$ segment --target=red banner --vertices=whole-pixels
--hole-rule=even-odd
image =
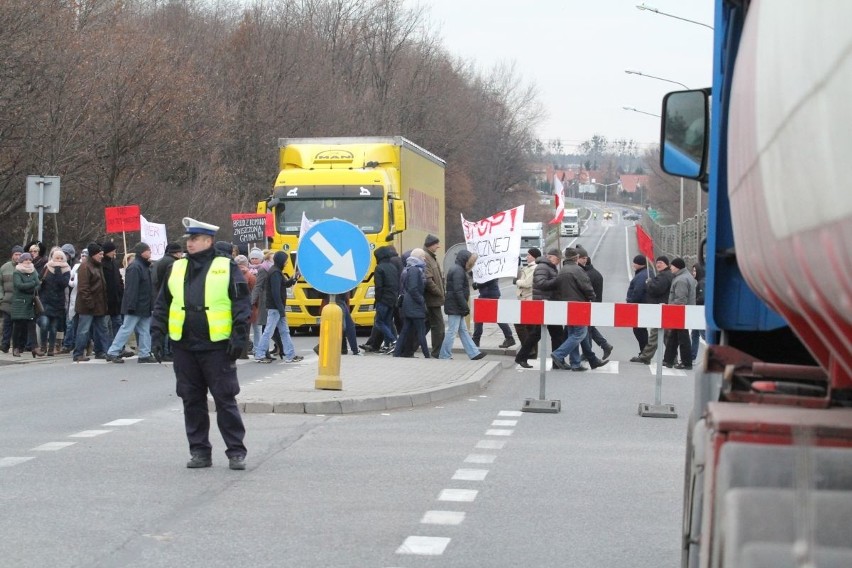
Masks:
[[[112,207],[105,207],[106,233],[114,233],[134,231],[140,231],[140,205],[128,205],[130,206]]]
[[[641,254],[652,261],[655,257],[654,252],[654,246],[653,241],[641,225],[636,224],[638,248]]]

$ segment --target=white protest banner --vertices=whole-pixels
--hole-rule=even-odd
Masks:
[[[524,205],[497,213],[487,218],[474,222],[465,220],[462,214],[461,219],[467,249],[477,254],[479,258],[473,268],[473,278],[475,283],[483,283],[496,278],[507,277],[513,278],[517,276],[517,260],[520,254],[521,232],[524,215]]]
[[[141,241],[149,245],[151,249],[151,255],[150,260],[158,260],[164,256],[166,247],[168,243],[166,228],[165,224],[160,224],[148,222],[145,217],[140,215],[140,223]]]

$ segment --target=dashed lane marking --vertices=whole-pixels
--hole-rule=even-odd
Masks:
[[[481,454],[470,454],[464,459],[465,463],[488,464],[494,463],[496,457],[495,455]]]
[[[77,442],[49,442],[33,448],[29,451],[57,451],[73,445]]]
[[[466,512],[455,511],[431,510],[425,513],[420,522],[424,524],[447,525],[459,525],[464,521]]]
[[[492,421],[491,426],[516,426],[518,422],[517,420],[496,420]]]
[[[473,502],[476,498],[478,494],[478,490],[456,489],[443,489],[439,495],[438,499],[439,501],[460,502]]]
[[[522,416],[522,412],[521,411],[511,410],[503,410],[498,413],[498,416],[505,417],[518,417]]]
[[[69,437],[85,438],[89,438],[99,436],[113,431],[111,430],[85,430],[87,431],[82,431],[75,434],[69,435]]]
[[[440,537],[409,536],[397,550],[397,554],[423,555],[430,556],[438,556],[443,554],[447,546],[451,540],[450,538]]]
[[[476,449],[503,449],[506,443],[505,441],[491,440],[480,440],[475,446]]]
[[[0,459],[0,468],[9,467],[15,466],[28,461],[34,459],[34,457],[5,457]]]
[[[514,430],[506,429],[489,429],[485,431],[485,435],[496,436],[511,436]]]
[[[144,419],[119,419],[103,424],[103,426],[126,426],[135,424],[142,421]]]
[[[489,470],[477,469],[457,469],[451,480],[466,481],[483,481],[487,475]]]
[[[667,376],[679,376],[683,377],[687,376],[686,371],[670,368],[664,366],[662,371],[662,375]],[[657,369],[657,364],[653,362],[647,367],[652,375],[656,375]]]

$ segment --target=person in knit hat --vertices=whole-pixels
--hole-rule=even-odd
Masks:
[[[66,291],[69,285],[71,268],[68,263],[66,254],[60,247],[54,247],[48,256],[49,259],[41,276],[41,282],[39,290],[39,297],[43,307],[43,314],[39,317],[40,339],[42,350],[46,352],[46,356],[54,356],[56,349],[56,340],[57,332],[66,324]]]
[[[686,268],[685,261],[679,257],[672,260],[671,265],[671,272],[674,274],[667,303],[671,305],[696,305],[696,280]],[[692,349],[689,330],[685,329],[672,329],[663,355],[663,366],[686,370],[691,370],[693,366],[691,353]],[[680,354],[680,363],[674,363],[679,350]]]
[[[69,265],[73,265],[76,257],[76,249],[71,243],[67,243],[62,245],[61,249],[65,254]]]
[[[565,250],[565,262],[556,278],[556,287],[553,299],[564,301],[589,302],[596,300],[595,293],[590,280],[583,269],[576,263],[580,256],[575,248],[570,247]],[[551,355],[554,369],[559,369],[577,371],[585,371],[589,369],[582,365],[580,346],[588,331],[586,326],[570,325],[566,327],[566,339]],[[564,360],[568,357],[568,363]]]
[[[583,357],[588,361],[592,369],[602,366],[608,363],[609,358],[614,348],[595,326],[589,325],[587,337],[581,342],[581,349],[583,353]],[[583,269],[590,280],[596,297],[594,302],[602,302],[604,279],[602,274],[593,266],[592,261],[586,249],[579,245],[576,247],[579,256],[578,261],[578,265]],[[603,354],[601,360],[594,354],[592,342],[602,348]]]
[[[424,294],[426,309],[426,316],[425,323],[426,331],[431,337],[431,358],[438,358],[445,334],[443,311],[446,295],[446,283],[437,255],[441,240],[436,236],[429,233],[424,241],[425,259],[426,266],[424,275],[425,281],[425,290]]]
[[[123,356],[125,345],[132,333],[136,333],[139,356],[136,363],[155,363],[156,359],[151,354],[151,336],[150,332],[152,308],[153,288],[151,275],[150,246],[143,241],[134,246],[135,257],[125,270],[125,286],[121,306],[122,322],[106,355],[107,361],[114,363],[124,363]]]
[[[634,271],[634,275],[628,287],[625,302],[640,304],[645,303],[647,272],[647,261],[644,255],[638,255],[633,258],[632,265]],[[648,329],[641,327],[633,328],[633,333],[638,343],[640,356],[648,342]]]
[[[524,266],[520,268],[516,282],[517,296],[519,300],[531,300],[533,295],[533,277],[537,261],[542,255],[541,250],[535,247],[530,247],[527,251]],[[537,327],[521,324],[514,324],[514,328],[518,337],[518,341],[523,345],[532,327]],[[524,360],[520,365],[526,368],[532,367]],[[537,350],[535,350],[528,355],[532,358],[536,358]]]
[[[117,248],[114,242],[108,241],[101,246],[104,254],[102,261],[104,277],[106,284],[109,334],[104,342],[107,347],[111,344],[122,323],[121,309],[124,291],[124,284],[121,274],[120,266],[117,260]],[[96,352],[95,357],[99,359],[106,359],[106,352]],[[132,356],[132,351],[125,351],[123,356]]]
[[[657,257],[655,264],[657,275],[653,278],[646,278],[646,286],[645,303],[652,304],[661,304],[667,302],[671,285],[674,275],[669,268],[670,264],[668,257],[664,256]],[[650,364],[651,361],[658,347],[658,328],[650,328],[648,331],[648,341],[645,347],[638,356],[631,358],[631,362]]]
[[[74,362],[85,362],[90,360],[86,353],[90,335],[94,340],[96,354],[102,353],[104,358],[109,345],[103,344],[109,335],[108,324],[109,317],[108,312],[106,284],[103,268],[104,253],[101,245],[93,241],[87,247],[89,254],[88,260],[81,263],[76,275],[77,291],[75,306],[78,318],[73,358]],[[93,326],[96,330],[91,333]]]
[[[3,285],[0,289],[0,312],[2,312],[3,329],[0,344],[0,350],[4,353],[8,353],[11,345],[12,331],[11,308],[14,290],[13,279],[15,268],[24,252],[24,248],[20,245],[16,245],[11,248],[11,255],[9,260],[0,267],[0,281]]]

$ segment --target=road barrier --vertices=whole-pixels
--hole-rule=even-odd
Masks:
[[[473,321],[479,323],[496,323],[538,325],[563,325],[613,327],[639,327],[665,329],[705,329],[705,307],[661,304],[642,304],[552,301],[548,300],[482,299],[478,298],[473,300]]]

